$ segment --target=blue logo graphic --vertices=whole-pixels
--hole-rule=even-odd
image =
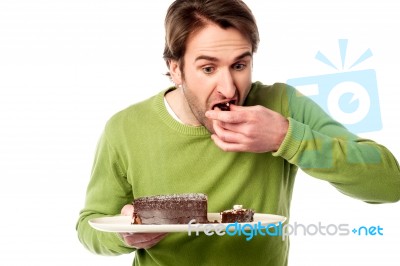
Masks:
[[[329,74],[289,79],[286,83],[293,86],[313,100],[318,104],[334,119],[346,126],[350,131],[354,133],[373,132],[382,129],[382,125],[377,84],[376,75],[375,70],[371,69],[365,70],[351,71]],[[340,39],[339,44],[342,66],[342,72],[345,68],[346,62],[346,56],[348,39]],[[368,49],[347,69],[349,70],[363,62],[372,56],[372,51]],[[324,54],[318,51],[315,58],[321,62],[337,70],[339,70]]]

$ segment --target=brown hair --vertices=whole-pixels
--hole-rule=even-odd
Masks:
[[[252,45],[252,53],[256,52],[259,41],[259,34],[255,19],[251,11],[243,1],[239,0],[176,0],[169,7],[165,20],[165,29],[166,33],[165,40],[165,45],[163,57],[169,68],[169,60],[175,60],[180,62],[180,68],[183,74],[183,57],[185,53],[187,40],[191,34],[205,27],[207,23],[214,23],[224,29],[232,27],[236,29],[248,38]]]

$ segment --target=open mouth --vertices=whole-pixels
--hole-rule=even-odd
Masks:
[[[230,106],[231,104],[235,104],[235,100],[233,100],[226,102],[222,102],[214,105],[212,108],[213,109],[215,109],[217,106],[220,110],[225,111],[230,111]]]

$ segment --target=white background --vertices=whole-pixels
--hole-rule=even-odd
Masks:
[[[171,85],[163,74],[166,70],[162,57],[164,35],[162,23],[170,1],[76,0],[0,0],[0,211],[0,265],[131,265],[132,255],[104,257],[91,254],[78,243],[74,226],[83,203],[96,143],[107,119],[122,108],[144,99]],[[391,0],[358,1],[338,0],[316,1],[266,1],[247,0],[248,5],[253,9],[260,29],[261,41],[255,60],[254,80],[261,80],[265,83],[284,82],[290,78],[337,73],[313,58],[319,49],[336,64],[341,64],[337,39],[349,39],[349,61],[354,60],[370,47],[374,55],[354,70],[376,69],[383,124],[383,130],[365,135],[385,145],[400,159],[398,116],[400,41],[396,37],[400,24],[400,2]],[[299,173],[296,183],[293,198],[291,223],[298,222],[306,224],[348,224],[352,226],[380,226],[384,228],[384,236],[367,237],[345,236],[294,236],[291,240],[290,265],[400,265],[400,204],[370,205],[344,196],[328,184]]]

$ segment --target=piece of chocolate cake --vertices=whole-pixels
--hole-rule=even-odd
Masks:
[[[243,209],[242,205],[234,205],[232,210],[226,210],[220,213],[221,215],[221,222],[224,223],[232,223],[236,222],[240,223],[247,222],[253,222],[254,211],[251,209]]]
[[[230,103],[228,102],[223,104],[218,105],[218,106],[221,110],[222,111],[230,111]]]
[[[231,100],[233,101],[219,103],[214,105],[212,109],[215,109],[217,107],[222,111],[230,111],[230,105],[235,103],[235,101]]]
[[[142,197],[135,199],[133,203],[134,209],[133,219],[132,224],[184,224],[189,223],[192,219],[196,219],[196,223],[207,223],[207,196],[200,193],[193,193],[189,194],[180,194],[162,195]]]

